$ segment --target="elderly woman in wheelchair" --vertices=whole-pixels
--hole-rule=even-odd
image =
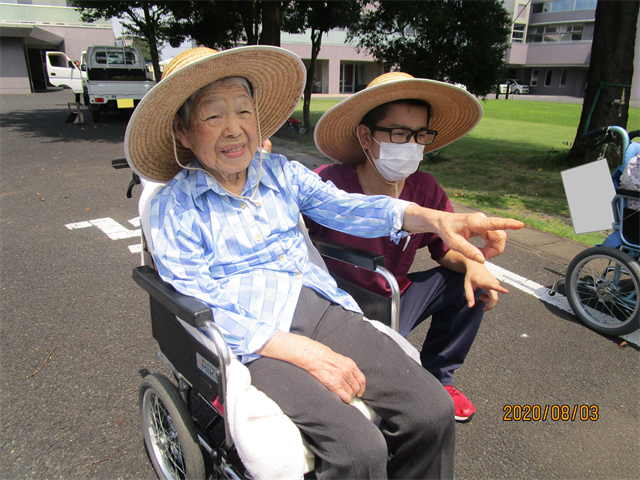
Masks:
[[[235,440],[242,461],[254,477],[300,476],[304,470],[272,471],[271,459],[258,460],[240,444],[243,416],[240,405],[249,410],[259,401],[296,426],[316,458],[315,475],[322,478],[447,478],[453,477],[454,435],[453,405],[444,388],[394,341],[364,319],[359,306],[313,258],[298,224],[301,212],[321,224],[356,235],[368,237],[389,236],[397,241],[412,232],[436,231],[454,249],[475,260],[483,261],[483,252],[466,241],[473,234],[485,239],[484,253],[502,253],[507,235],[501,229],[522,227],[520,222],[474,215],[444,214],[388,197],[364,198],[338,190],[298,163],[258,148],[290,117],[300,97],[307,72],[296,54],[274,47],[244,47],[218,53],[206,48],[191,49],[175,58],[165,70],[162,80],[139,104],[127,128],[125,146],[128,163],[141,178],[164,184],[151,199],[147,233],[157,274],[149,269],[139,269],[134,277],[151,295],[153,330],[180,383],[180,391],[194,386],[224,419],[227,448]],[[146,440],[157,472],[166,478],[203,477],[202,459],[188,442],[202,445],[221,472],[233,479],[233,472],[188,420],[176,423],[178,417],[190,416],[169,382],[154,377],[144,381],[140,396]],[[380,417],[378,426],[350,404],[357,397]],[[239,391],[246,393],[230,397],[235,376],[246,378]],[[280,432],[270,431],[276,444]]]

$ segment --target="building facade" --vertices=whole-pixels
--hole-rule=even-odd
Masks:
[[[373,57],[365,52],[357,52],[353,45],[346,43],[347,32],[343,29],[334,29],[323,35],[314,75],[316,88],[312,91],[316,93],[338,94],[347,93],[354,93],[363,89],[375,78],[384,72],[382,66],[377,63]],[[310,32],[303,34],[289,34],[281,32],[281,47],[296,53],[304,62],[308,69],[311,61],[311,41]]]
[[[506,58],[510,78],[515,78],[530,86],[530,95],[553,95],[583,97],[586,86],[587,72],[589,68],[595,21],[596,0],[504,0],[504,7],[512,13],[512,32]],[[634,75],[631,91],[631,99],[636,100],[640,99],[640,59],[637,51],[634,61]],[[639,28],[636,34],[636,45],[638,45]]]
[[[92,24],[83,23],[78,12],[71,6],[71,1],[61,0],[2,0],[0,4],[0,93],[32,93],[38,90],[46,90],[48,86],[44,64],[44,51],[62,51],[72,60],[80,60],[82,51],[91,45],[113,45],[115,41],[111,21],[99,21]]]

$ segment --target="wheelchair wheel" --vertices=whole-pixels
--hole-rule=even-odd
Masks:
[[[566,278],[566,291],[569,302],[576,316],[588,327],[602,334],[616,336],[627,334],[639,329],[639,308],[638,299],[640,291],[640,268],[634,259],[620,250],[609,247],[593,247],[578,254],[569,265]]]
[[[203,458],[192,421],[185,405],[176,387],[165,376],[153,374],[148,376],[142,381],[139,391],[139,406],[145,443],[158,477],[162,480],[205,479],[205,472]]]

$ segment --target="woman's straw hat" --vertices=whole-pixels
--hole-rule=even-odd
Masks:
[[[181,53],[168,64],[159,83],[140,101],[129,122],[125,136],[125,153],[130,166],[141,177],[155,181],[166,182],[173,178],[182,168],[175,162],[172,137],[174,117],[181,106],[194,92],[216,80],[231,76],[245,77],[252,85],[257,99],[261,139],[265,140],[275,133],[290,116],[298,103],[306,80],[306,68],[298,56],[291,52],[277,47],[263,46],[249,46],[219,52],[205,47],[194,48]],[[176,141],[180,163],[185,164],[193,159],[193,153]]]
[[[478,100],[463,89],[453,85],[431,80],[415,78],[408,74],[400,72],[390,72],[377,77],[363,90],[346,99],[326,112],[318,122],[315,128],[315,142],[318,149],[328,157],[339,162],[348,163],[358,163],[366,161],[366,157],[359,143],[356,130],[362,119],[373,108],[392,101],[407,99],[422,99],[431,105],[430,128],[439,132],[434,142],[426,147],[425,153],[439,149],[453,142],[473,129],[482,118],[482,108]]]

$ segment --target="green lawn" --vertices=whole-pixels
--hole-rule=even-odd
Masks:
[[[484,113],[481,122],[470,134],[430,156],[421,164],[421,169],[434,175],[453,200],[490,212],[522,220],[528,225],[589,244],[600,243],[608,232],[598,232],[576,236],[570,224],[570,215],[562,183],[560,171],[576,166],[566,162],[565,157],[575,136],[583,105],[523,101],[487,100],[482,102]],[[272,139],[275,152],[279,144],[306,152],[318,154],[311,133],[301,136],[283,129]],[[313,99],[311,105],[311,120],[314,125],[322,114],[338,101]],[[640,109],[630,108],[628,130],[640,129]],[[302,120],[302,102],[293,115]]]

